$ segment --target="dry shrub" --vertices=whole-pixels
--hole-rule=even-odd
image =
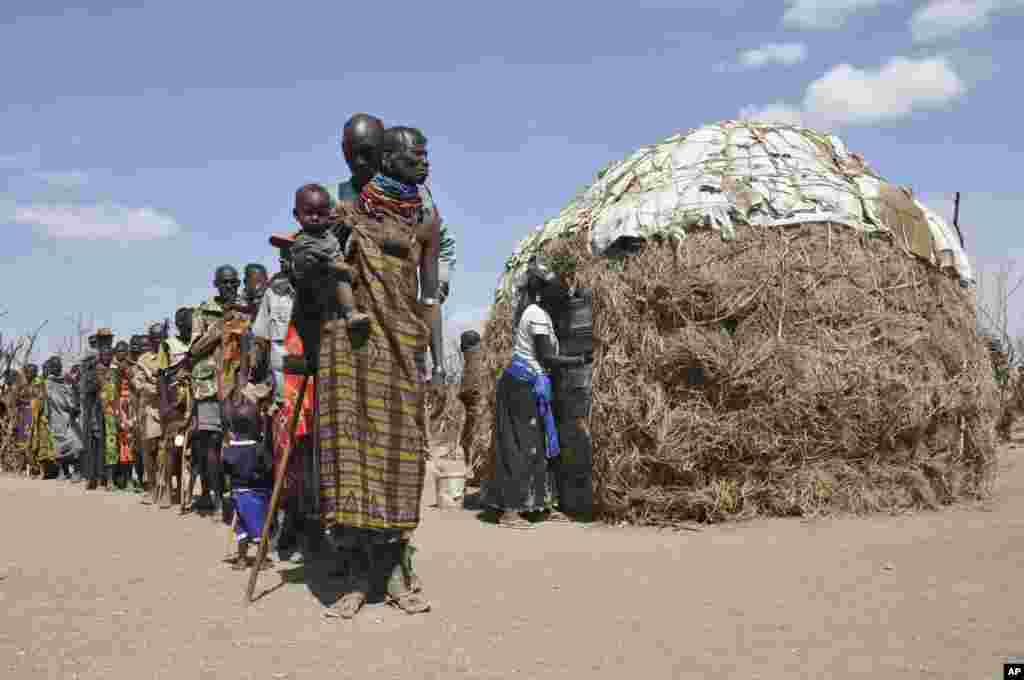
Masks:
[[[1019,369],[1007,370],[1007,376],[1004,383],[998,386],[998,398],[1000,406],[1000,413],[996,427],[998,436],[1004,441],[1012,440],[1014,430],[1024,411],[1024,377]]]
[[[457,440],[464,418],[463,408],[458,400],[459,385],[446,385],[428,388],[426,400],[431,441],[437,442],[452,443]]]
[[[840,225],[810,224],[781,228],[739,227],[737,240],[724,242],[716,232],[693,232],[682,242],[651,242],[635,254],[617,259],[591,256],[584,232],[546,244],[545,253],[564,267],[564,284],[592,289],[597,343],[591,428],[594,446],[596,502],[604,518],[641,522],[710,521],[766,515],[816,515],[837,512],[899,511],[988,496],[994,481],[996,398],[990,361],[977,334],[971,294],[948,274],[907,255],[886,238],[868,236]],[[494,305],[484,336],[485,386],[490,402],[472,447],[481,457],[475,476],[485,478],[494,453],[491,445],[496,377],[511,358],[513,308],[506,300]]]

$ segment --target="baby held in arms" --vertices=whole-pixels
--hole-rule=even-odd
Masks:
[[[293,215],[302,228],[296,237],[292,249],[294,272],[300,286],[309,289],[325,289],[332,293],[341,317],[353,331],[364,331],[369,325],[370,318],[356,309],[353,291],[353,271],[345,262],[341,244],[331,229],[335,221],[328,192],[320,185],[310,184],[302,187],[296,192]],[[324,281],[328,283],[327,287],[322,286]]]

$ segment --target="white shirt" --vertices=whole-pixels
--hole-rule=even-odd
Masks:
[[[258,314],[252,325],[252,330],[255,337],[270,341],[275,344],[282,344],[287,336],[294,299],[287,295],[279,295],[269,286],[263,296]]]
[[[514,356],[520,357],[535,371],[540,375],[546,372],[537,357],[534,337],[538,335],[545,335],[549,337],[557,355],[558,349],[558,341],[550,315],[542,308],[534,303],[526,307],[521,316],[517,327],[513,352]]]
[[[256,318],[251,327],[254,336],[270,342],[270,367],[274,375],[274,393],[279,398],[283,398],[284,379],[283,368],[283,360],[286,353],[284,349],[284,342],[287,336],[294,299],[288,295],[280,295],[274,292],[273,287],[269,286],[265,292]]]

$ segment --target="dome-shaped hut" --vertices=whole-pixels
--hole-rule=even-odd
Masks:
[[[493,397],[494,379],[510,360],[517,277],[533,254],[543,252],[569,287],[592,292],[596,351],[589,418],[597,508],[607,517],[652,521],[892,510],[935,505],[987,495],[994,477],[996,404],[990,360],[976,330],[972,272],[955,229],[901,187],[887,182],[836,137],[795,126],[728,121],[673,136],[602,170],[594,183],[555,217],[529,235],[508,260],[484,334],[485,393]],[[493,402],[474,435],[473,453],[482,461],[478,476],[487,476]]]

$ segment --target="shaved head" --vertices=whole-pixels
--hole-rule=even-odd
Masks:
[[[383,122],[378,118],[366,113],[356,113],[346,123],[342,132],[342,148],[345,160],[353,176],[353,182],[359,188],[371,179],[380,169],[380,156],[379,145],[385,129]]]

